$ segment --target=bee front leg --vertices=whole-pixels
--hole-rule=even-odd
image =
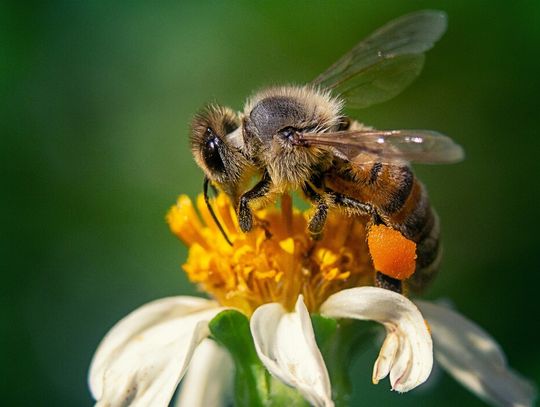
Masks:
[[[263,197],[269,192],[272,184],[272,180],[266,171],[262,178],[253,188],[241,195],[239,202],[237,213],[239,223],[240,227],[243,232],[248,232],[252,229],[253,223],[253,216],[252,211],[249,205],[249,202],[255,199]]]

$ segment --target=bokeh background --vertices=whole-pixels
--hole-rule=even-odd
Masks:
[[[400,15],[423,8],[444,9],[449,15],[448,32],[428,55],[424,72],[414,85],[392,101],[362,111],[358,118],[379,128],[433,128],[450,135],[466,148],[467,160],[459,165],[417,168],[442,219],[446,252],[442,273],[426,297],[447,298],[500,341],[513,367],[536,381],[540,376],[540,350],[537,332],[540,290],[538,235],[539,166],[538,99],[540,92],[540,2],[427,1],[255,2],[246,0],[231,2],[117,2],[2,2],[0,6],[1,160],[2,171],[1,302],[0,384],[3,404],[25,406],[92,405],[86,382],[87,366],[100,339],[117,320],[144,302],[165,296],[196,293],[179,268],[187,253],[166,227],[163,216],[180,192],[195,196],[201,189],[202,175],[191,159],[187,144],[187,129],[191,116],[203,103],[215,100],[239,109],[250,92],[270,84],[308,82],[375,28]],[[483,404],[445,374],[436,384],[402,396],[389,391],[387,380],[377,386],[370,385],[370,370],[377,351],[374,347],[354,364],[358,387],[354,405],[474,406]]]

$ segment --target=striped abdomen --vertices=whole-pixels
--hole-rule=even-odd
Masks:
[[[377,220],[401,232],[404,236],[417,244],[417,265],[415,274],[406,282],[415,291],[421,290],[431,279],[437,270],[439,264],[441,249],[439,242],[439,225],[438,218],[430,204],[428,195],[422,183],[416,179],[409,165],[387,164],[377,162],[373,164],[358,165],[336,159],[335,166],[325,175],[325,184],[328,188],[361,202],[368,203],[374,207],[380,219]]]

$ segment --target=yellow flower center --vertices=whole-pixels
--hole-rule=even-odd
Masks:
[[[290,197],[286,195],[282,200],[281,210],[273,207],[255,212],[254,229],[249,233],[242,233],[238,226],[234,209],[225,195],[221,194],[213,201],[213,208],[233,245],[228,244],[213,220],[201,194],[197,200],[197,213],[189,197],[182,195],[167,214],[167,220],[171,229],[189,248],[188,258],[183,267],[189,278],[223,305],[234,307],[249,315],[261,304],[278,301],[288,309],[293,308],[299,294],[303,294],[308,309],[313,312],[332,294],[346,288],[373,284],[374,272],[366,242],[365,223],[360,218],[346,216],[335,211],[329,214],[322,239],[313,241],[307,231],[308,213],[293,209]]]

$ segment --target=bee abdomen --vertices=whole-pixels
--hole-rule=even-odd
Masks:
[[[402,209],[410,196],[415,182],[415,179],[411,169],[407,166],[395,167],[387,167],[389,171],[383,171],[383,165],[380,163],[376,163],[372,166],[368,183],[373,185],[379,180],[383,181],[385,185],[393,186],[394,188],[389,194],[386,201],[381,208],[384,214],[391,215]]]
[[[439,241],[439,225],[437,216],[430,204],[429,198],[423,184],[416,179],[410,167],[406,166],[391,165],[376,162],[371,165],[353,166],[343,163],[334,164],[335,168],[325,174],[325,184],[332,190],[339,191],[352,199],[372,205],[376,210],[381,219],[386,225],[398,230],[407,238],[415,242],[417,246],[417,260],[416,271],[407,282],[412,290],[419,291],[427,285],[435,275],[440,261],[441,248]]]
[[[431,209],[431,213],[433,217],[433,226],[428,235],[423,237],[417,244],[417,261],[416,270],[412,277],[406,281],[411,290],[417,293],[421,292],[432,280],[436,275],[438,271],[442,256],[442,246],[440,242],[439,222],[436,214]]]

